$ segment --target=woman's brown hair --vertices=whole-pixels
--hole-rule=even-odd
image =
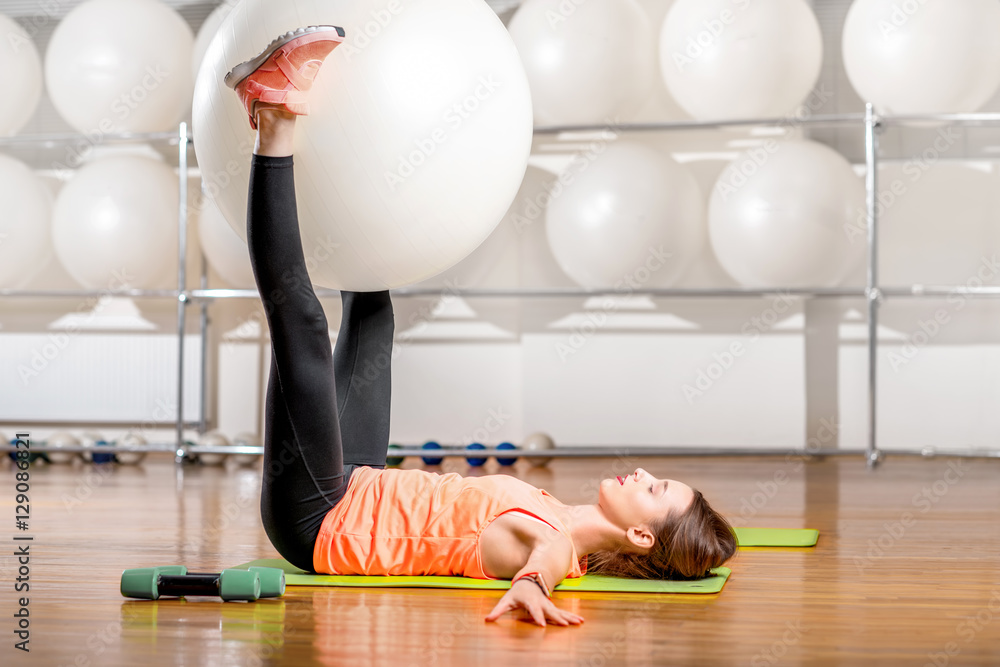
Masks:
[[[738,546],[734,531],[727,520],[710,506],[700,491],[695,490],[693,499],[688,509],[677,515],[672,512],[650,526],[655,536],[654,546],[647,554],[605,551],[589,554],[587,558],[587,573],[638,579],[684,579],[705,577],[712,568],[719,567],[736,553]]]

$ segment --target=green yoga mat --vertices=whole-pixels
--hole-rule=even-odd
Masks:
[[[388,576],[322,575],[308,574],[282,559],[262,559],[236,566],[239,570],[252,566],[275,567],[286,571],[286,584],[292,586],[385,587],[415,587],[502,590],[510,588],[509,580],[487,580],[450,576]],[[693,581],[637,580],[591,575],[565,580],[555,587],[556,591],[653,593],[682,593],[703,594],[720,592],[732,571],[728,567],[712,569],[713,576]],[[734,528],[740,547],[812,547],[818,541],[818,531],[812,529]]]
[[[261,559],[240,565],[235,569],[244,569],[254,566],[282,568],[286,573],[286,584],[290,586],[384,587],[419,588],[452,588],[490,590],[507,590],[512,583],[508,580],[488,580],[450,576],[389,576],[323,575],[307,574],[282,559]],[[717,593],[721,591],[731,572],[729,568],[722,567],[712,570],[713,576],[700,580],[684,581],[636,580],[591,575],[565,580],[555,587],[556,591],[649,593],[679,593],[702,594]]]
[[[812,529],[749,528],[736,527],[735,530],[738,542],[741,547],[812,547],[817,543],[819,531]]]

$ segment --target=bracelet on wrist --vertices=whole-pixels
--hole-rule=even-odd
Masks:
[[[545,596],[549,598],[551,597],[550,592],[539,572],[532,572],[523,574],[515,579],[512,584],[523,579],[527,579],[539,586]]]

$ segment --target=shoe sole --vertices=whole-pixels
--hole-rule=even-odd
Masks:
[[[260,55],[233,68],[226,76],[224,80],[227,87],[234,89],[243,81],[251,75],[273,55],[278,49],[303,35],[326,32],[335,32],[341,39],[345,37],[345,32],[342,27],[324,25],[322,26],[310,26],[285,33],[271,42]]]

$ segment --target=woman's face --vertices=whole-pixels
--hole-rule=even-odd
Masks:
[[[669,512],[674,512],[675,516],[681,514],[689,508],[694,496],[694,490],[684,483],[674,480],[656,478],[643,469],[639,468],[629,476],[606,479],[600,483],[598,504],[613,523],[624,530],[634,527],[649,527],[651,523],[662,518]]]

